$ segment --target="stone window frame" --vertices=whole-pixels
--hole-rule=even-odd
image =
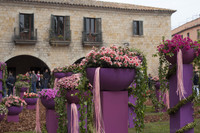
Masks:
[[[49,34],[49,44],[52,46],[66,46],[70,45],[71,41],[71,33],[70,26],[71,28],[70,23],[70,16],[58,15],[56,15],[52,14],[51,17],[51,22]],[[55,27],[55,20],[54,18],[56,17],[63,17],[64,24],[63,35],[55,35],[55,31],[53,30],[55,30],[54,25]]]
[[[133,20],[132,25],[133,36],[140,36],[140,37],[144,36],[143,22],[142,20]]]
[[[102,44],[102,21],[101,23],[102,19],[101,18],[85,17],[83,17],[83,27],[82,38],[82,42],[83,46],[101,46]],[[87,28],[87,24],[89,21],[89,29]],[[93,24],[93,31],[91,31],[91,27]],[[94,24],[90,23],[92,22],[93,19]]]

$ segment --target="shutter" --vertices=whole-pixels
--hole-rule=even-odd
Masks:
[[[83,27],[82,40],[83,42],[87,40],[86,31],[87,33],[86,28],[86,22],[87,18],[85,16],[83,19]]]
[[[95,32],[97,33],[97,41],[100,42],[102,41],[102,28],[101,24],[102,26],[101,22],[101,18],[96,18],[95,20],[95,24],[96,28],[95,26],[96,30]]]
[[[65,16],[64,19],[64,34],[65,38],[63,39],[70,41],[71,39],[70,26],[70,16]]]
[[[133,21],[133,35],[137,35],[137,28],[136,21]]]
[[[54,15],[51,15],[51,22],[50,26],[51,24],[50,31],[50,39],[54,37],[55,37],[55,24]]]
[[[143,21],[139,21],[139,35],[143,35]]]

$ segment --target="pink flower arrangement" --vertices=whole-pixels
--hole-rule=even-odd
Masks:
[[[53,99],[57,96],[58,96],[57,92],[58,94],[58,90],[54,88],[52,89],[43,89],[43,90],[39,92],[39,96],[40,98]]]
[[[81,75],[79,72],[78,74],[74,74],[68,77],[61,78],[59,81],[58,79],[57,88],[64,88],[70,90],[74,90],[78,88],[76,87],[78,87]]]
[[[58,72],[62,73],[73,72],[77,70],[78,68],[79,70],[79,66],[75,64],[73,64],[73,65],[61,67],[54,68],[52,72],[55,73],[60,73]]]
[[[177,34],[170,40],[163,41],[163,44],[160,44],[157,48],[158,52],[171,57],[175,55],[174,54],[178,52],[179,50],[180,49],[185,50],[194,49],[197,55],[198,56],[200,52],[200,44],[196,41],[192,41],[189,37],[182,39],[184,38],[180,37],[182,36]]]
[[[103,47],[99,50],[98,50],[94,48],[88,53],[85,59],[83,59],[80,65],[81,66],[85,65],[88,67],[95,67],[112,68],[129,68],[140,67],[141,63],[141,61],[136,54],[138,53],[136,52],[130,51],[129,48],[125,48],[114,46],[113,46],[106,48],[107,47]]]
[[[3,98],[2,102],[6,107],[17,106],[22,106],[26,105],[26,102],[22,99],[16,96],[12,96],[11,94],[11,96]]]
[[[24,92],[24,98],[38,98],[38,94],[34,93],[28,93]]]
[[[16,79],[19,81],[31,80],[29,79],[31,78],[27,75],[20,74],[16,76]]]

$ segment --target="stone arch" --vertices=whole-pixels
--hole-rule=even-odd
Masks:
[[[81,62],[85,57],[82,57],[78,59],[72,64],[80,64]]]
[[[5,61],[7,63],[8,71],[14,72],[12,73],[15,75],[20,74],[24,74],[29,71],[35,70],[36,72],[39,71],[41,72],[39,73],[43,73],[47,68],[50,72],[50,69],[48,65],[44,61],[37,57],[30,55],[19,55],[12,57]]]

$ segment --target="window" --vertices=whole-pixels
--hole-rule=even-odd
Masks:
[[[199,40],[200,38],[200,29],[198,29],[197,32],[197,40]]]
[[[190,37],[190,33],[187,33],[187,37]]]
[[[84,25],[83,38],[83,42],[102,42],[102,38],[101,25],[101,18],[84,18]]]
[[[34,15],[32,14],[24,14],[20,13],[19,16],[19,25],[20,37],[23,39],[32,39],[34,35]]]
[[[66,41],[70,41],[71,39],[70,24],[70,17],[68,16],[59,16],[51,15],[51,26],[50,35],[50,39],[56,41],[54,40]]]
[[[133,35],[137,35],[142,36],[143,34],[143,21],[133,21]]]

